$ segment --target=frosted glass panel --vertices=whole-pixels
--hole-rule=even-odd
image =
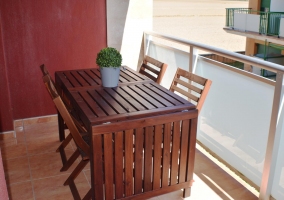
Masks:
[[[272,104],[274,87],[264,83],[248,77],[217,66],[207,62],[199,60],[196,70],[196,74],[203,76],[212,80],[212,85],[207,99],[200,115],[198,139],[214,152],[256,184],[260,185],[265,154],[269,127],[270,121]]]

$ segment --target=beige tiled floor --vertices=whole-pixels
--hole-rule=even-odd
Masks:
[[[62,165],[59,153],[54,152],[60,143],[58,139],[57,118],[55,116],[48,119],[32,119],[16,123],[16,138],[8,137],[4,140],[0,140],[0,144],[5,172],[5,176],[8,188],[8,192],[11,200],[63,200],[73,200],[72,195],[68,186],[63,186],[63,183],[74,168],[74,165],[68,171],[64,172],[59,171]],[[248,200],[258,199],[255,195],[229,175],[198,150],[196,153],[196,159],[194,179],[191,196],[185,199],[201,200],[234,199]],[[87,193],[90,187],[90,171],[87,166],[75,181],[81,196]],[[172,193],[153,198],[151,200],[163,200],[161,199],[175,200],[182,199],[182,191],[177,191]],[[71,154],[75,146],[71,143],[68,147],[68,152]]]

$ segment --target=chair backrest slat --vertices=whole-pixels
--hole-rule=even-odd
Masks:
[[[146,64],[143,63],[142,66],[143,67],[148,70],[157,75],[159,75],[160,71],[157,70],[151,67]]]
[[[184,70],[180,68],[178,68],[178,76],[182,76],[187,78],[188,79],[197,83],[204,86],[206,82],[208,79],[202,77],[197,75]]]
[[[183,95],[196,102],[198,102],[199,98],[196,96],[195,96],[192,94],[180,88],[175,85],[173,85],[172,89],[177,92]]]
[[[175,78],[174,81],[181,85],[184,85],[182,86],[186,87],[191,90],[195,91],[196,93],[201,94],[202,91],[203,90],[193,85],[191,85],[191,84],[177,78]]]
[[[170,88],[171,91],[179,93],[183,95],[189,99],[190,100],[195,102],[196,104],[197,109],[200,111],[202,107],[210,88],[212,81],[203,77],[197,75],[184,70],[180,68],[178,68],[175,75]],[[185,81],[187,80],[188,82]]]
[[[159,84],[161,83],[163,77],[167,67],[167,64],[161,62],[155,59],[148,56],[145,56],[145,57],[139,71],[142,74],[146,76]]]

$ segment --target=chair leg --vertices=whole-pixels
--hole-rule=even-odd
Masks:
[[[74,200],[81,200],[81,198],[78,191],[76,186],[74,182],[75,181],[71,181],[69,185],[71,192],[73,196]]]
[[[91,188],[82,200],[91,200],[92,196],[92,191]]]
[[[64,121],[60,113],[59,112],[60,111],[56,111],[58,112],[58,120],[59,132],[59,140],[62,141],[65,139],[65,134],[64,132],[65,128]]]
[[[72,138],[71,134],[69,134],[66,139],[62,142],[56,151],[57,153],[59,150],[61,158],[63,164],[64,166],[67,162],[67,159],[66,154],[64,150],[64,149],[70,141]]]
[[[59,152],[61,148],[65,148],[69,143],[71,141],[72,137],[72,136],[70,132],[69,135],[65,138],[67,139],[63,140],[59,147],[57,148],[56,152]]]
[[[68,160],[64,163],[63,162],[63,166],[60,170],[61,172],[64,171],[68,170],[69,168],[76,160],[80,155],[80,153],[78,149],[77,149]],[[65,155],[65,152],[64,153]]]
[[[67,180],[66,180],[64,184],[65,186],[70,184],[79,174],[87,164],[88,164],[89,160],[81,160],[80,162],[74,170],[70,175]]]

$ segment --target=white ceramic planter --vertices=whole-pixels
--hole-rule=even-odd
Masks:
[[[102,82],[103,87],[109,87],[107,88],[117,87],[118,85],[120,71],[120,67],[115,67],[117,68],[111,67],[100,67],[100,70]]]

